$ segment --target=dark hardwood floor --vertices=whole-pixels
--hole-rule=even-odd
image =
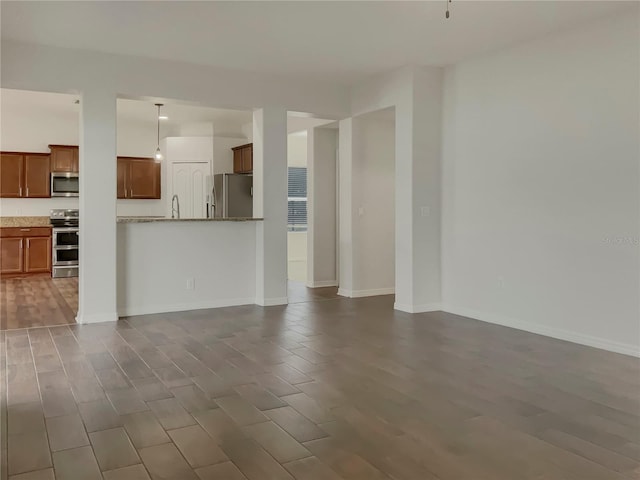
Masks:
[[[0,312],[0,330],[62,325],[75,323],[78,301],[78,278],[61,278],[55,279],[45,276],[34,277],[14,278],[0,280],[0,304],[3,308]],[[306,287],[303,283],[288,281],[288,294],[290,303],[300,303],[337,298],[337,287],[328,287],[311,289]]]
[[[111,324],[71,325],[0,332],[2,479],[126,479],[375,480],[627,480],[640,478],[640,362],[636,359],[443,313],[411,315],[393,311],[392,296],[361,299],[329,299],[265,308],[250,306],[133,317]]]
[[[329,287],[309,288],[303,283],[290,280],[288,282],[288,300],[290,304],[332,299],[338,298],[338,287]]]
[[[49,276],[44,275],[32,277],[0,279],[0,330],[14,329],[67,324],[75,323],[78,301],[78,278],[61,278],[53,279]]]

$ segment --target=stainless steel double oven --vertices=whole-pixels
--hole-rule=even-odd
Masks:
[[[52,226],[52,277],[78,277],[79,253],[79,210],[68,210],[56,209],[50,211],[50,222]]]

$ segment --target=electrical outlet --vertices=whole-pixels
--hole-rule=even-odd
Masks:
[[[358,212],[359,216],[363,216],[365,212],[364,207],[359,207]]]
[[[504,289],[505,287],[505,280],[503,276],[498,276],[497,280],[498,286],[500,289]]]
[[[429,217],[430,215],[430,207],[428,206],[422,206],[421,209],[421,216],[424,217]]]
[[[194,278],[188,278],[186,282],[186,289],[189,290],[194,290],[195,288],[195,282]]]

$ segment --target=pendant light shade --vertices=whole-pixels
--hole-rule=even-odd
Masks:
[[[162,161],[163,157],[159,144],[160,136],[159,132],[160,130],[160,110],[163,105],[164,104],[155,104],[157,107],[158,112],[157,119],[157,148],[155,154],[155,158],[156,162]]]

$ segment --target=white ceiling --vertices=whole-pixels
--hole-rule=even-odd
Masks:
[[[370,75],[407,65],[444,65],[573,26],[616,12],[637,7],[637,2],[595,1],[452,1],[450,20],[443,18],[447,0],[434,1],[338,2],[329,1],[273,2],[269,1],[193,2],[182,1],[154,2],[120,2],[116,1],[80,2],[1,2],[1,38],[20,41],[122,54],[143,56],[259,72],[295,75],[343,83],[354,83]]]
[[[215,132],[220,135],[240,135],[242,126],[252,122],[252,111],[222,109],[203,107],[167,102],[161,109],[162,114],[168,116],[167,120],[162,121],[162,131],[179,131],[180,127],[187,125],[206,123],[211,123]],[[17,106],[35,114],[40,110],[52,111],[62,116],[73,114],[79,115],[80,107],[73,102],[79,98],[73,95],[8,89],[0,89],[0,117],[3,117],[3,110],[10,111]],[[157,110],[153,101],[145,101],[125,99],[118,99],[117,114],[119,119],[142,123],[156,124]],[[291,133],[326,124],[335,121],[309,117],[293,113],[288,116],[288,131]],[[9,117],[1,119],[9,121]]]

